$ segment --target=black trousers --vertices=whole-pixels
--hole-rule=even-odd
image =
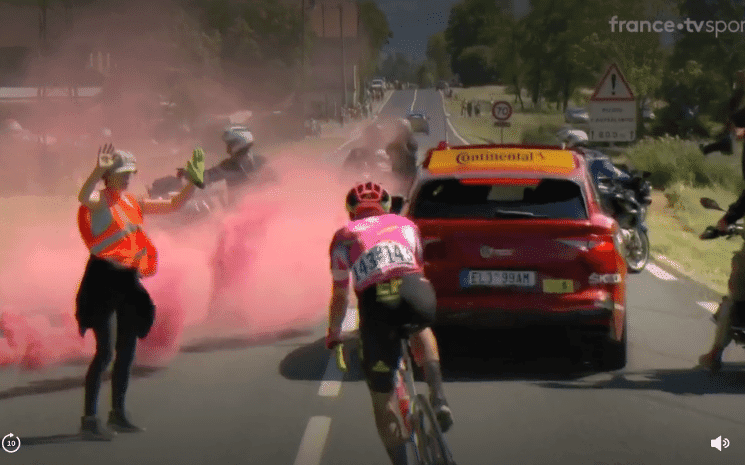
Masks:
[[[89,260],[76,298],[77,308],[76,315],[80,328],[93,330],[96,340],[96,353],[90,364],[86,375],[85,390],[85,415],[95,415],[103,374],[116,354],[112,374],[112,409],[123,411],[131,367],[134,360],[137,340],[146,336],[153,322],[155,309],[153,302],[137,276],[136,270],[119,268],[104,260],[92,256]]]

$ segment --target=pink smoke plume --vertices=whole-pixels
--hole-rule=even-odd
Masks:
[[[346,219],[343,203],[348,186],[340,184],[329,169],[294,158],[277,158],[273,163],[281,178],[278,184],[250,191],[232,213],[199,224],[174,229],[149,227],[146,217],[146,229],[159,250],[159,271],[154,277],[143,280],[157,307],[156,321],[149,335],[138,344],[137,362],[149,364],[166,364],[183,346],[187,329],[195,328],[200,336],[219,337],[229,328],[248,337],[278,333],[290,329],[313,327],[325,318],[330,288],[328,246],[334,232]],[[0,328],[4,337],[0,339],[0,366],[20,366],[27,369],[38,369],[72,360],[90,358],[95,346],[91,330],[81,339],[74,318],[74,299],[84,270],[87,253],[74,225],[74,211],[72,207],[68,213],[25,232],[23,239],[16,245],[14,257],[0,266]]]

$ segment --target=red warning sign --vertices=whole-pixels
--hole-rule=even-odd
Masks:
[[[595,91],[589,101],[631,101],[635,100],[633,93],[625,78],[616,64],[611,64],[606,71],[603,77],[596,86]]]

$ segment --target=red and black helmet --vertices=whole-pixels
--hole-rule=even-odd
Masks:
[[[351,214],[355,214],[360,206],[371,207],[379,206],[382,212],[386,213],[390,211],[392,200],[390,195],[381,185],[374,182],[367,182],[358,184],[350,190],[346,198],[346,209]]]

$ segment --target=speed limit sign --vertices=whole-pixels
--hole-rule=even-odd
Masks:
[[[492,110],[492,114],[494,118],[500,121],[507,121],[511,117],[512,113],[512,107],[508,102],[504,101],[498,101],[493,104]]]

